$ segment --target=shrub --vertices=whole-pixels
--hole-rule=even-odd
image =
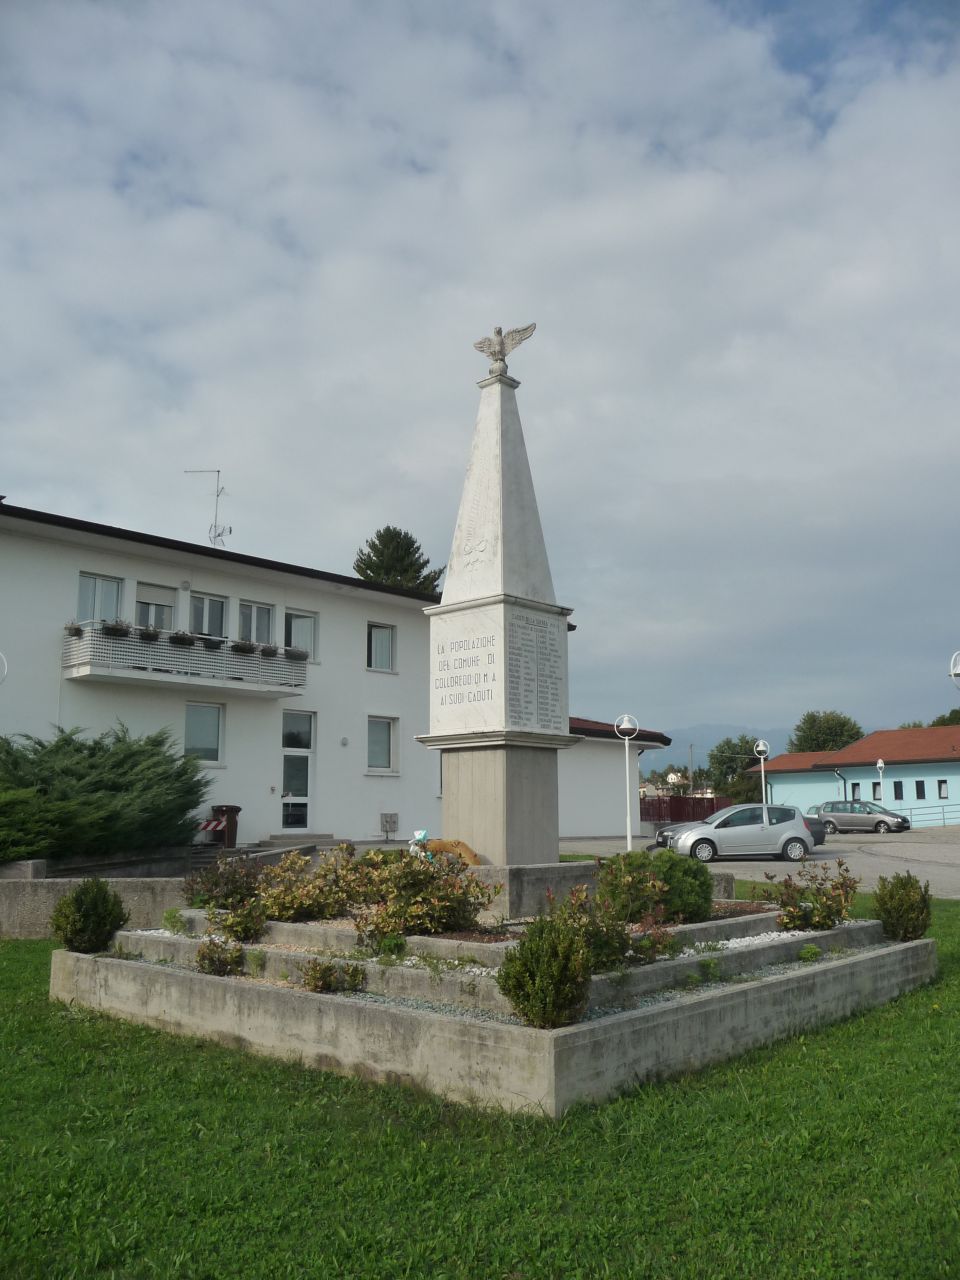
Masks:
[[[82,881],[74,890],[58,899],[51,918],[51,926],[56,936],[68,950],[85,953],[105,951],[115,932],[126,924],[129,915],[119,894],[115,893],[104,880],[95,877]]]
[[[597,895],[609,897],[616,912],[629,922],[638,922],[654,914],[658,906],[662,907],[664,921],[695,923],[710,919],[714,885],[709,870],[697,861],[676,854],[669,850],[661,850],[654,853],[633,851],[605,860],[598,875]]]
[[[877,912],[885,933],[889,938],[905,942],[923,937],[930,925],[931,913],[931,898],[928,881],[921,885],[918,879],[910,871],[889,878],[882,876],[878,878],[874,899]]]
[[[215,935],[208,935],[199,943],[197,951],[197,967],[199,972],[219,976],[228,976],[242,973],[244,954],[242,945],[235,942],[229,942]]]
[[[53,858],[67,854],[102,854],[188,844],[196,833],[193,814],[211,786],[194,757],[180,755],[166,730],[136,739],[122,726],[91,739],[81,739],[79,730],[63,731],[48,741],[27,735],[0,737],[0,862],[25,858]]]
[[[797,952],[797,959],[804,963],[813,963],[819,961],[822,957],[822,953],[820,948],[815,944],[811,943],[805,945]]]
[[[261,899],[253,898],[231,909],[220,911],[212,907],[208,909],[207,918],[210,925],[230,939],[240,942],[254,942],[262,938],[265,928],[267,917],[266,909]]]
[[[211,906],[228,910],[240,907],[256,895],[261,872],[259,866],[251,859],[240,857],[229,858],[222,853],[214,865],[192,873],[185,878],[184,893],[187,903],[192,907],[204,907]]]
[[[659,915],[653,915],[640,923],[642,928],[631,935],[631,950],[628,957],[631,963],[644,965],[651,963],[663,956],[675,956],[683,949],[683,942],[665,928]]]
[[[471,875],[466,865],[456,855],[441,853],[422,856],[400,850],[372,850],[352,866],[351,898],[356,905],[355,920],[359,934],[376,949],[378,939],[388,935],[430,934],[475,928],[480,911],[490,904],[500,886],[487,886]]]
[[[162,919],[162,927],[172,933],[185,935],[189,933],[189,926],[187,921],[180,910],[176,908],[169,908],[163,912]]]
[[[765,878],[774,883],[769,887],[761,890],[760,895],[764,900],[778,903],[782,909],[776,919],[783,929],[832,929],[848,917],[859,879],[851,875],[848,866],[842,859],[837,859],[836,874],[832,874],[829,864],[806,864],[798,870],[796,878],[789,874],[782,882],[776,883],[773,873],[766,873]]]
[[[302,972],[303,985],[308,990],[318,993],[349,991],[354,992],[363,990],[366,983],[366,971],[362,965],[349,963],[343,964],[315,959],[310,959],[303,965]]]
[[[590,973],[605,972],[622,967],[630,949],[631,941],[623,918],[617,915],[608,899],[598,897],[590,899],[586,885],[573,887],[565,900],[557,904],[549,893],[550,914],[563,925],[579,931],[585,944]]]
[[[334,919],[346,914],[348,905],[349,878],[345,873],[349,863],[335,856],[326,857],[315,870],[310,858],[294,851],[285,855],[277,866],[263,868],[260,878],[259,894],[269,919],[295,921]]]
[[[499,989],[522,1018],[536,1028],[554,1028],[576,1022],[586,1007],[590,978],[589,958],[583,931],[565,916],[552,915],[533,920],[521,941],[507,953],[497,972],[496,981]]]

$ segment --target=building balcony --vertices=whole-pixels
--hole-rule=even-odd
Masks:
[[[264,646],[253,646],[254,652],[242,652],[233,646],[238,642],[197,636],[190,645],[182,632],[152,632],[132,626],[127,634],[113,634],[99,623],[88,623],[65,632],[62,660],[63,678],[82,681],[122,683],[157,688],[173,687],[260,698],[298,697],[306,684],[307,662],[298,656],[302,651],[279,650],[273,655],[263,653]]]

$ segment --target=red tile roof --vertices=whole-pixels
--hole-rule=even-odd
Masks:
[[[586,737],[619,740],[612,723],[574,717],[570,717],[570,733]],[[640,728],[635,738],[639,742],[656,743],[663,746],[669,746],[673,740],[660,732]]]
[[[928,728],[878,730],[838,751],[794,753],[784,753],[767,762],[766,772],[798,772],[854,766],[875,766],[877,760],[882,759],[885,764],[902,764],[927,762],[960,761],[960,726],[940,726]],[[759,773],[759,765],[750,771]]]

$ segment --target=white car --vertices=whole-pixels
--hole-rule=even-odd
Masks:
[[[679,854],[689,855],[706,864],[719,856],[743,857],[756,856],[777,856],[795,862],[802,861],[816,844],[814,834],[800,810],[792,806],[778,805],[744,804],[723,809],[701,822],[688,824],[658,832],[658,843],[663,833],[666,846]]]

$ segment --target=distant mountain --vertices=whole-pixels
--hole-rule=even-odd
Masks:
[[[668,762],[681,766],[687,765],[692,743],[694,768],[706,766],[709,752],[719,741],[729,737],[736,738],[743,734],[762,738],[769,743],[771,758],[786,751],[786,745],[793,728],[772,727],[740,724],[697,724],[690,726],[663,730],[672,740],[671,746],[656,754],[656,760],[664,762],[648,766],[657,768]]]

